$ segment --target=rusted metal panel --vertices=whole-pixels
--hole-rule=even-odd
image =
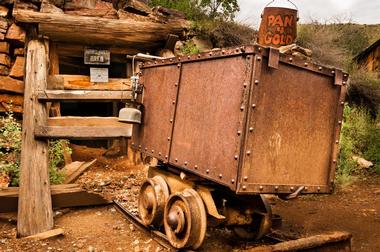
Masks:
[[[170,164],[189,170],[199,175],[235,189],[238,169],[240,149],[242,142],[245,113],[252,68],[252,56],[247,58],[238,56],[223,59],[203,61],[183,64],[173,136],[170,159]]]
[[[282,62],[277,70],[269,69],[266,57],[261,60],[262,72],[256,71],[254,75],[255,86],[252,90],[251,99],[252,109],[249,113],[247,132],[242,170],[238,189],[239,193],[291,193],[301,186],[305,186],[303,193],[314,192],[330,192],[330,180],[331,158],[334,151],[331,143],[335,143],[337,111],[340,104],[341,86],[334,86],[334,77],[308,71],[291,64]],[[257,58],[257,64],[261,64]]]
[[[180,68],[176,65],[170,65],[154,68],[144,69],[141,82],[144,86],[143,105],[144,103],[142,125],[134,127],[132,143],[132,147],[148,155],[163,161],[168,161],[173,119],[174,118],[175,104],[177,96],[178,83],[180,74]]]

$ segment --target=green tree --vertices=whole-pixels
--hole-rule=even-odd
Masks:
[[[200,4],[207,14],[212,18],[222,17],[224,19],[231,20],[235,17],[235,13],[239,11],[240,9],[237,0],[201,0]]]

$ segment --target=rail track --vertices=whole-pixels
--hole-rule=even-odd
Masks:
[[[281,252],[290,251],[313,251],[328,252],[351,251],[351,244],[352,234],[345,232],[335,232],[295,239],[295,238],[282,233],[272,232],[264,237],[265,244],[257,245],[258,244],[252,245],[248,244],[240,251],[253,252],[271,252],[277,251]],[[158,230],[152,229],[144,225],[140,218],[131,213],[118,202],[114,200],[114,205],[117,211],[141,231],[169,251],[181,251],[181,250],[174,248],[170,243],[165,234],[164,234]],[[185,251],[191,251],[190,249]]]

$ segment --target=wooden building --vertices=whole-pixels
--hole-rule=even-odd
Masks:
[[[358,63],[360,67],[365,69],[369,72],[379,73],[378,74],[379,79],[380,77],[380,39],[366,49],[353,59]]]

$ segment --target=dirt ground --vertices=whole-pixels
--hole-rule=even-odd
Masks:
[[[321,196],[306,196],[290,201],[284,201],[277,199],[272,201],[273,212],[282,216],[283,224],[279,231],[299,236],[305,236],[322,233],[328,231],[347,231],[353,233],[353,251],[380,251],[380,176],[375,176],[359,179],[352,185],[343,189],[338,189],[333,195]],[[65,235],[60,237],[49,240],[34,242],[16,239],[16,226],[14,221],[0,220],[0,251],[118,251],[164,251],[166,250],[148,236],[138,230],[120,215],[113,206],[109,206],[56,210],[55,226],[65,229]],[[137,167],[132,165],[126,157],[120,157],[108,158],[104,156],[106,150],[73,146],[73,160],[88,161],[97,158],[97,162],[77,181],[87,190],[99,193],[110,199],[115,199],[122,203],[129,211],[137,214],[136,206],[139,187],[146,175],[146,167],[142,166]],[[230,231],[209,228],[202,251],[238,251],[253,244],[237,241]]]

